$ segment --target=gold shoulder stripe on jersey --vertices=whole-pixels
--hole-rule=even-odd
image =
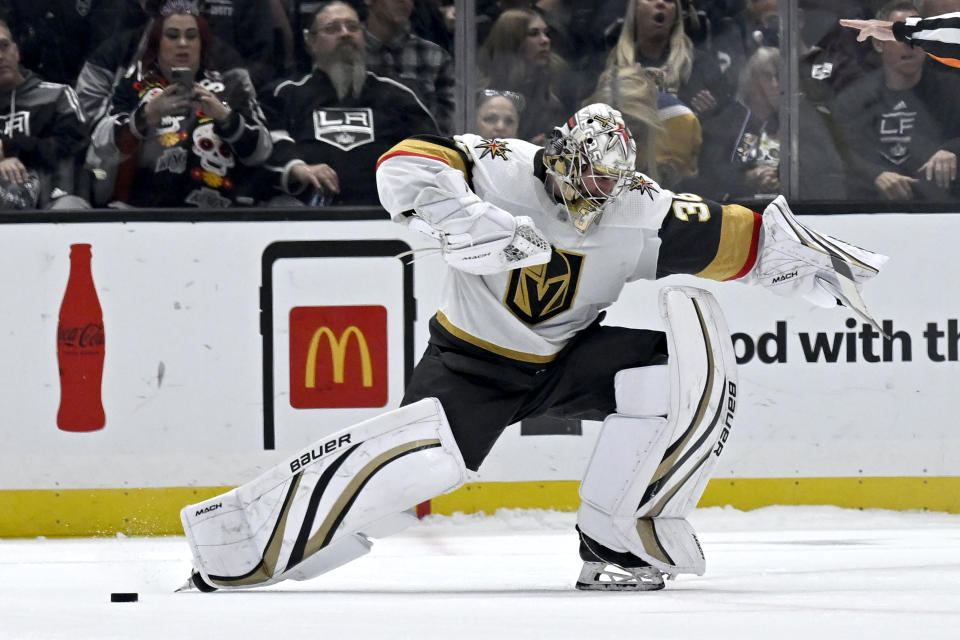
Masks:
[[[382,163],[391,158],[399,156],[410,156],[421,157],[438,161],[462,172],[465,177],[469,177],[466,165],[460,153],[455,149],[431,142],[414,139],[407,139],[397,144],[381,156],[376,164],[378,168]]]
[[[753,211],[739,205],[723,205],[722,210],[722,218],[720,238],[714,259],[701,271],[695,275],[699,277],[720,281],[731,279],[741,273],[751,258],[755,259],[755,249],[758,231],[755,221],[756,216]]]

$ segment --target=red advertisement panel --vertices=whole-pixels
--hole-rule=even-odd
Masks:
[[[383,407],[388,401],[387,309],[383,305],[359,306],[296,307],[290,310],[290,402],[292,407],[299,409],[372,407]]]

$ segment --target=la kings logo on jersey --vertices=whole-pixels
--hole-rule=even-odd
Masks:
[[[371,108],[328,108],[315,110],[313,114],[313,119],[316,139],[336,147],[344,151],[349,151],[357,147],[373,142],[375,139],[373,114]]]
[[[585,255],[563,250],[553,249],[550,262],[545,265],[538,265],[512,271],[504,301],[512,313],[527,324],[537,324],[564,312],[572,307],[577,292]]]

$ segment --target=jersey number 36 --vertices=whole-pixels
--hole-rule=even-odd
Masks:
[[[701,197],[695,194],[687,193],[679,193],[674,195],[672,210],[675,217],[682,221],[689,221],[692,217],[696,217],[698,221],[703,222],[709,221],[711,216],[709,206],[703,202]]]

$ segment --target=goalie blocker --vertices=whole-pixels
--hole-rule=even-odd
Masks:
[[[443,259],[453,267],[465,272],[477,275],[487,275],[547,263],[551,255],[550,244],[528,216],[515,216],[481,199],[468,188],[462,173],[456,170],[448,170],[437,173],[434,186],[424,188],[413,203],[417,218],[411,219],[411,227],[440,239]]]
[[[385,537],[416,522],[416,516],[406,511],[426,500],[458,488],[465,481],[466,469],[439,401],[430,397],[355,425],[330,436],[288,458],[259,477],[224,494],[184,508],[180,517],[193,555],[194,571],[190,581],[201,590],[248,588],[267,585],[286,579],[302,580],[315,577],[367,553],[372,545],[370,538]]]

